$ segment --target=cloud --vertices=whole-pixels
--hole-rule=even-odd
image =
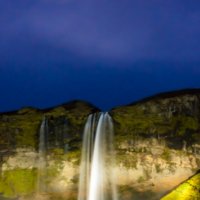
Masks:
[[[173,60],[177,61],[188,60],[199,60],[200,44],[199,36],[200,32],[199,24],[200,20],[200,7],[194,7],[193,3],[185,3],[178,0],[163,2],[153,0],[149,1],[139,0],[134,1],[126,0],[122,2],[114,0],[109,1],[87,0],[83,1],[75,0],[40,0],[36,1],[28,0],[27,2],[21,1],[13,3],[8,3],[2,7],[5,10],[0,14],[2,19],[1,24],[0,36],[2,44],[6,48],[17,41],[21,41],[21,44],[29,42],[36,45],[41,42],[48,44],[56,49],[65,49],[69,50],[75,54],[90,59],[98,59],[118,61],[128,61],[132,62],[140,60]],[[25,37],[29,38],[26,41]]]

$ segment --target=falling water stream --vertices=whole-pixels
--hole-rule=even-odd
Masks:
[[[38,169],[38,178],[37,191],[40,192],[45,192],[46,188],[45,180],[46,170],[46,151],[47,147],[46,143],[46,139],[48,123],[46,118],[44,117],[40,127],[39,136],[39,152]]]
[[[116,183],[114,179],[113,167],[114,165],[114,159],[113,136],[113,125],[111,117],[108,113],[101,113],[99,117],[97,114],[89,116],[85,126],[83,139],[82,156],[80,171],[79,187],[79,191],[78,200],[118,200],[117,194]]]

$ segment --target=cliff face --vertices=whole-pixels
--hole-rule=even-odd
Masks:
[[[116,108],[111,111],[115,125],[117,157],[118,165],[119,181],[125,197],[125,193],[129,194],[129,198],[142,199],[157,199],[193,174],[196,170],[200,169],[200,94],[199,89],[198,90],[183,91],[175,92],[154,96],[136,103],[121,107]]]
[[[200,90],[188,90],[157,95],[129,105],[112,109],[110,113],[113,118],[115,130],[116,163],[115,170],[121,200],[138,199],[158,199],[177,185],[191,176],[200,168]],[[25,108],[15,112],[5,113],[0,113],[0,154],[1,162],[0,192],[3,196],[12,197],[23,196],[23,199],[29,199],[29,195],[36,191],[38,186],[38,172],[39,164],[38,159],[39,129],[44,116],[48,119],[48,131],[46,163],[46,169],[44,179],[44,184],[46,188],[43,192],[51,191],[51,196],[45,197],[51,199],[76,199],[78,183],[79,165],[81,153],[81,147],[83,128],[87,117],[90,113],[99,112],[97,108],[87,103],[78,101],[74,101],[57,107],[43,110],[31,108]],[[36,199],[45,199],[37,196]],[[31,195],[30,199],[35,198]]]

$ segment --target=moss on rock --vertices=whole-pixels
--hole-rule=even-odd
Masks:
[[[28,107],[27,108],[23,108],[15,112],[0,113],[0,148],[13,149],[21,147],[32,147],[36,149],[38,148],[39,131],[40,125],[44,116],[46,116],[50,121],[55,133],[55,131],[61,129],[60,125],[60,121],[64,123],[63,119],[67,121],[68,130],[68,135],[69,141],[77,139],[81,141],[81,135],[84,124],[88,115],[93,112],[100,110],[87,102],[79,101],[74,101],[60,106],[42,110],[37,109]]]
[[[138,135],[145,138],[153,137],[160,138],[164,138],[167,142],[167,146],[181,149],[183,145],[183,141],[187,142],[187,145],[191,145],[195,143],[199,142],[200,116],[200,100],[200,92],[197,94],[186,94],[182,95],[157,96],[147,99],[140,101],[136,103],[125,106],[114,108],[111,112],[115,124],[116,140],[120,142],[123,140],[123,136],[125,136],[127,140],[132,140]]]
[[[37,180],[37,170],[35,169],[30,170],[28,169],[16,169],[14,170],[4,171],[0,178],[0,193],[4,193],[2,194],[6,197],[15,197],[29,194],[35,191]]]

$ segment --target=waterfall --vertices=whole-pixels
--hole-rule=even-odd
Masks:
[[[80,172],[79,189],[79,193],[78,200],[116,200],[118,199],[117,195],[116,182],[114,179],[113,167],[114,165],[114,159],[113,136],[113,125],[112,120],[108,113],[101,113],[97,125],[96,122],[97,115],[91,115],[89,116],[85,126],[84,133],[82,152],[82,156]]]
[[[41,124],[39,134],[39,154],[41,158],[44,157],[44,156],[46,152],[46,135],[47,123],[47,119],[44,117]]]
[[[47,139],[48,123],[46,118],[44,117],[41,124],[39,134],[39,152],[38,169],[38,177],[37,192],[44,192],[46,189],[45,179],[46,173],[46,157],[47,143]]]
[[[94,144],[95,130],[96,115],[95,114],[93,115],[89,115],[84,130],[83,137],[83,141],[82,154],[80,171],[79,184],[79,189],[78,200],[86,200],[88,195],[90,180],[90,168],[92,156],[93,148]]]

